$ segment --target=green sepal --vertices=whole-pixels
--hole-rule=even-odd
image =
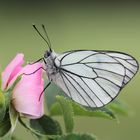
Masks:
[[[11,103],[9,107],[9,112],[11,125],[11,134],[12,134],[16,127],[18,120],[19,114],[15,109]]]
[[[13,90],[19,81],[21,80],[22,76],[23,75],[19,75],[14,82],[12,86],[5,91],[5,92],[12,93]]]
[[[0,91],[0,124],[3,120],[6,112],[6,107],[5,98],[4,93],[3,95],[2,91]]]
[[[7,110],[6,113],[2,122],[0,122],[0,137],[2,137],[6,135],[6,133],[7,135],[9,131],[10,133],[11,125],[9,113]]]

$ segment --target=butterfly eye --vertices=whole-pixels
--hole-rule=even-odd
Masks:
[[[44,55],[45,58],[49,57],[51,54],[51,52],[47,50]]]

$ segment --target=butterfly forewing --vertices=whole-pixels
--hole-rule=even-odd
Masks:
[[[59,71],[56,78],[52,81],[55,83],[73,100],[82,105],[92,107],[100,107],[112,101],[118,94],[124,85],[126,85],[133,77],[136,73],[138,69],[138,64],[136,60],[131,56],[123,53],[108,51],[94,51],[84,50],[81,50],[77,51],[72,51],[64,53],[58,56],[57,57],[54,62],[57,67],[58,67]]]

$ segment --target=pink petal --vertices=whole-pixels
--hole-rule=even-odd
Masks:
[[[22,76],[22,78],[19,82],[14,89],[12,96],[13,103],[16,110],[21,113],[32,119],[39,118],[44,114],[43,96],[42,94],[40,101],[39,99],[40,95],[43,90],[44,86],[44,81],[42,79],[42,70],[40,69],[35,73],[31,75],[26,76]],[[23,68],[20,73],[31,73],[41,67],[43,66],[39,63],[37,63],[33,65],[28,65]]]
[[[17,54],[17,56],[10,62],[12,63],[9,63],[5,70],[2,72],[2,90],[5,90],[8,86],[10,82],[15,76],[22,68],[23,67],[21,67],[24,62],[23,57],[24,59],[24,55],[22,54]]]

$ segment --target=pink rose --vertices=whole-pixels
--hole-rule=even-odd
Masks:
[[[44,82],[42,79],[42,68],[35,73],[31,75],[23,75],[21,79],[14,88],[12,92],[12,97],[11,101],[15,108],[18,112],[23,114],[27,117],[33,119],[40,118],[44,113],[44,107],[43,102],[44,96],[42,95],[39,101],[39,97],[40,95],[43,90],[44,86]],[[17,54],[17,55],[12,61],[6,68],[2,74],[2,89],[5,90],[9,89],[13,84],[18,76],[24,73],[28,74],[33,72],[43,66],[39,63],[37,63],[33,65],[27,65],[23,67],[22,66],[23,62],[24,64],[24,55],[22,54]]]

